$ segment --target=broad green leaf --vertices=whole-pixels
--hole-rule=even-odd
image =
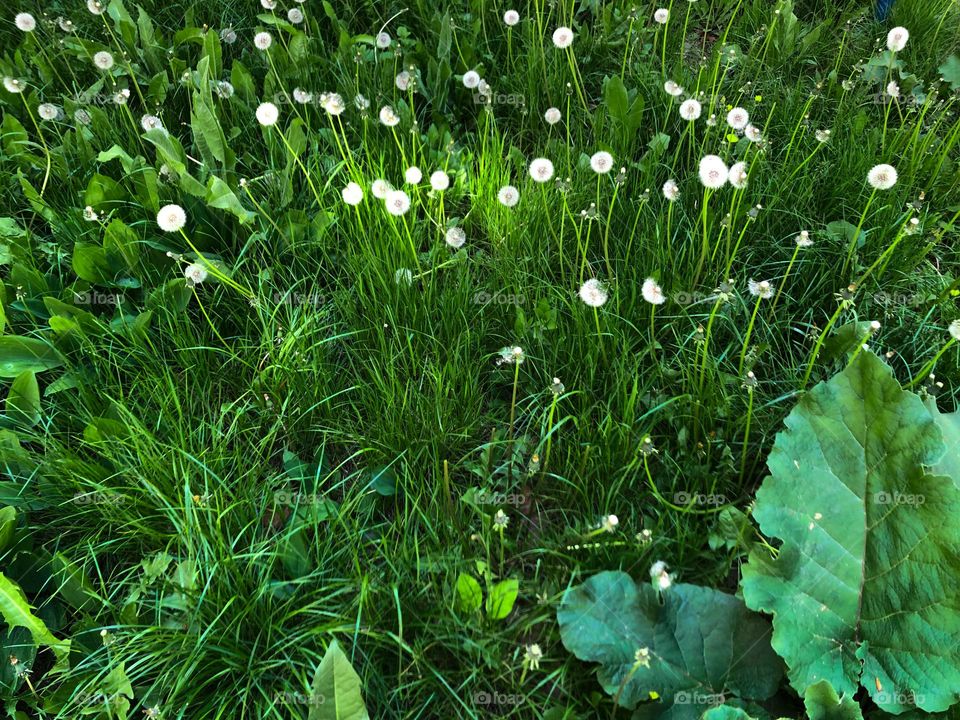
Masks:
[[[851,695],[845,695],[841,698],[830,684],[824,679],[808,687],[804,695],[804,703],[809,720],[863,720],[861,711],[858,703]]]
[[[17,336],[0,336],[0,377],[13,378],[28,370],[39,372],[59,367],[63,364],[63,360],[54,347],[47,342],[36,338]]]
[[[960,89],[960,56],[953,54],[938,68],[939,73],[944,81],[949,83],[953,91]]]
[[[12,543],[14,538],[16,527],[17,518],[16,509],[10,506],[5,506],[0,511],[0,555],[8,549]]]
[[[557,614],[563,645],[582,660],[601,663],[597,678],[606,692],[617,697],[620,705],[629,708],[658,698],[644,707],[644,716],[695,720],[711,704],[721,704],[732,697],[760,700],[773,696],[783,675],[782,664],[770,645],[770,625],[763,617],[749,612],[738,598],[710,588],[679,584],[664,592],[662,605],[657,591],[647,582],[639,584],[624,572],[612,571],[599,573],[566,593]]]
[[[838,692],[852,697],[862,684],[880,708],[897,713],[909,708],[913,697],[918,708],[932,712],[947,709],[960,693],[960,668],[956,651],[960,638],[960,488],[949,477],[926,474],[923,469],[943,456],[942,433],[918,396],[901,389],[890,368],[871,352],[864,350],[846,370],[807,393],[787,418],[767,461],[770,472],[758,492],[754,514],[764,534],[781,542],[776,559],[758,545],[743,570],[742,591],[748,607],[774,615],[773,645],[788,664],[790,682],[800,694],[817,681],[827,680]]]
[[[100,284],[110,284],[116,275],[105,250],[101,246],[83,242],[77,242],[74,246],[72,256],[72,268],[78,277],[91,283]]]
[[[65,670],[69,662],[70,640],[58,640],[50,631],[42,620],[34,615],[21,588],[0,571],[0,614],[10,628],[22,627],[29,631],[36,644],[47,646],[53,651],[57,659],[54,669],[58,671]]]
[[[6,415],[18,423],[30,428],[37,424],[41,417],[40,394],[35,372],[31,370],[25,370],[16,377],[11,386],[7,395],[5,409]]]
[[[604,89],[604,100],[608,111],[612,117],[625,124],[629,106],[628,94],[623,82],[620,77],[615,75],[609,78]]]
[[[120,256],[128,268],[132,268],[136,263],[139,257],[139,239],[137,233],[119,219],[115,219],[105,228],[103,244],[106,251],[110,254]]]
[[[121,185],[111,178],[100,174],[94,174],[87,186],[84,198],[85,205],[93,207],[97,211],[108,211],[122,200],[126,199],[127,194]]]
[[[727,705],[723,705],[718,707],[714,707],[706,711],[702,716],[702,720],[758,720],[742,709],[737,707]]]
[[[51,562],[52,577],[57,584],[56,590],[74,609],[82,611],[97,601],[95,590],[82,569],[61,553],[57,552],[53,556]]]
[[[456,583],[457,597],[457,604],[460,609],[465,612],[472,613],[479,611],[482,605],[482,590],[478,581],[469,574],[463,573],[458,576]]]
[[[500,620],[506,618],[514,607],[519,591],[519,581],[515,579],[507,579],[490,586],[486,602],[486,612],[488,617],[493,620]]]
[[[242,224],[250,221],[256,216],[252,212],[244,208],[237,197],[226,182],[215,176],[211,176],[207,184],[206,202],[208,206],[226,210],[238,218]]]
[[[946,449],[944,454],[930,469],[931,474],[950,476],[960,487],[960,409],[948,414],[940,413],[936,405],[936,399],[928,397],[926,404],[935,422],[940,428]]]
[[[362,697],[360,679],[335,639],[327,650],[315,674],[312,685],[310,698],[308,720],[370,720]]]

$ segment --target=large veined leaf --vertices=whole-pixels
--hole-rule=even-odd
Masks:
[[[947,414],[940,413],[933,398],[927,398],[927,407],[941,431],[946,449],[944,454],[930,469],[931,473],[951,477],[960,487],[960,410]]]
[[[663,594],[663,605],[656,590],[647,583],[638,584],[622,571],[601,572],[566,593],[557,614],[563,645],[582,660],[602,663],[598,676],[602,687],[627,709],[655,699],[642,707],[644,717],[697,720],[710,706],[723,704],[728,697],[762,700],[773,695],[783,674],[782,664],[770,646],[771,625],[762,617],[748,611],[739,598],[708,588],[678,583]]]
[[[789,414],[767,461],[771,473],[758,492],[754,515],[763,533],[782,542],[775,560],[765,550],[755,549],[743,571],[742,590],[748,607],[773,614],[773,646],[787,663],[790,682],[801,693],[819,680],[827,680],[839,693],[852,696],[862,684],[880,708],[898,713],[912,706],[928,711],[945,710],[960,694],[960,536],[960,490],[951,478],[924,471],[945,454],[941,431],[919,397],[901,389],[888,366],[866,350],[840,374],[810,391]]]
[[[310,708],[308,720],[370,720],[362,697],[360,679],[336,640],[327,650],[315,674],[310,697]]]
[[[809,720],[863,720],[861,709],[852,696],[846,695],[841,698],[827,681],[822,680],[807,688],[804,698],[804,704]]]
[[[21,588],[0,571],[0,614],[9,627],[22,627],[30,632],[36,644],[51,647],[57,659],[56,670],[66,669],[69,661],[70,641],[57,639],[50,631],[42,620],[33,614],[32,610]]]
[[[28,337],[7,335],[9,336],[0,336],[0,377],[13,378],[28,370],[38,372],[58,367],[63,364],[63,360],[52,345],[40,339]]]

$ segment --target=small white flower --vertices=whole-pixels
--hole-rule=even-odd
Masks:
[[[394,127],[401,121],[391,106],[383,106],[379,113],[380,122],[387,127]]]
[[[481,80],[480,74],[473,70],[470,70],[463,74],[462,82],[464,86],[469,89],[473,89],[477,88]]]
[[[501,188],[498,193],[498,201],[506,207],[511,208],[518,204],[520,197],[519,191],[514,186],[508,185]]]
[[[509,518],[503,510],[499,508],[493,519],[494,529],[497,530],[502,531],[509,525]]]
[[[409,71],[404,70],[397,74],[395,78],[395,85],[401,92],[405,92],[409,87],[412,77]]]
[[[304,13],[298,8],[291,8],[287,14],[288,20],[293,24],[301,24],[304,20]]]
[[[583,283],[579,290],[579,297],[586,305],[596,308],[605,304],[608,298],[608,292],[606,286],[600,281],[594,278],[592,278]]]
[[[231,45],[235,43],[237,39],[237,34],[235,30],[231,27],[225,27],[220,32],[220,37],[221,41],[229,45]]]
[[[723,187],[726,183],[728,179],[729,171],[726,165],[720,157],[715,155],[707,155],[699,162],[699,175],[701,182],[706,188],[713,189],[718,189]]]
[[[49,121],[57,119],[60,114],[60,108],[57,106],[50,103],[43,103],[38,106],[38,114],[41,119]]]
[[[83,215],[84,219],[88,221],[95,221],[98,219],[98,215],[96,211],[89,205],[84,208]]]
[[[161,119],[154,115],[147,114],[141,117],[141,125],[145,132],[153,129],[163,127]]]
[[[260,3],[263,8],[267,10],[274,10],[277,5],[277,0],[260,0]]]
[[[827,142],[830,138],[831,130],[827,129],[825,130],[818,130],[815,132],[815,136],[818,142],[823,143]]]
[[[342,197],[345,203],[352,206],[356,206],[359,205],[363,198],[363,190],[361,186],[355,182],[349,182],[342,190]]]
[[[257,49],[265,51],[271,47],[273,40],[272,35],[268,32],[262,31],[255,34],[254,39],[254,44]]]
[[[679,187],[673,179],[668,179],[664,184],[662,188],[662,193],[667,200],[671,202],[675,201],[679,195]]]
[[[25,12],[20,12],[15,17],[15,24],[18,29],[24,32],[32,32],[36,27],[36,20],[32,14]]]
[[[124,88],[116,92],[113,96],[113,102],[118,105],[125,105],[130,97],[130,91],[128,88]]]
[[[371,193],[378,199],[385,200],[389,192],[393,190],[392,186],[384,179],[375,179],[371,185]]]
[[[671,587],[672,583],[672,579],[668,571],[668,567],[666,563],[662,561],[657,561],[650,567],[650,576],[655,585],[661,590],[665,590]]]
[[[728,180],[733,187],[738,189],[742,189],[746,187],[748,177],[745,162],[738,162],[730,167],[728,175]]]
[[[736,107],[728,112],[726,119],[728,125],[735,130],[743,130],[749,122],[749,114],[746,109],[740,107]]]
[[[379,49],[385,49],[391,45],[392,39],[388,32],[380,32],[376,38],[376,44]]]
[[[960,341],[960,319],[951,322],[948,327],[948,331],[952,338],[956,340]]]
[[[180,230],[185,226],[186,220],[186,215],[184,210],[181,206],[174,204],[168,204],[160,209],[157,216],[157,224],[164,232],[176,232]]]
[[[521,364],[525,359],[525,354],[523,349],[519,346],[507,347],[502,348],[499,352],[499,356],[497,361],[497,365],[504,364]]]
[[[552,38],[553,43],[557,48],[562,49],[569,48],[572,44],[574,37],[574,33],[569,27],[561,26],[554,31]]]
[[[114,57],[109,51],[100,51],[94,54],[93,59],[94,64],[98,69],[105,70],[110,70],[114,65]]]
[[[762,138],[762,134],[760,130],[755,126],[749,123],[744,129],[744,136],[751,142],[755,143],[760,142]]]
[[[430,184],[433,190],[439,192],[447,190],[450,185],[450,178],[443,170],[437,170],[430,175]]]
[[[602,526],[603,530],[609,533],[613,533],[618,525],[619,521],[618,517],[612,514],[605,517],[602,522]]]
[[[530,163],[529,170],[529,174],[534,181],[541,183],[549,181],[554,176],[554,167],[552,162],[546,158],[536,158]]]
[[[751,278],[748,282],[748,289],[750,294],[761,299],[769,299],[773,294],[774,289],[772,283],[766,280],[762,281],[756,281]]]
[[[890,81],[886,87],[886,94],[891,97],[895,98],[899,98],[900,94],[900,88],[898,84],[894,81]]]
[[[387,211],[392,215],[397,216],[402,216],[410,209],[410,197],[404,192],[400,190],[390,190],[385,199]]]
[[[406,183],[410,185],[416,185],[420,183],[423,176],[421,170],[416,166],[411,166],[406,170],[404,175]]]
[[[655,11],[654,16],[654,20],[659,24],[666,24],[669,19],[669,10],[666,8],[660,8]]]
[[[519,13],[515,10],[511,9],[506,11],[503,16],[503,20],[506,25],[511,27],[517,25],[520,19]]]
[[[872,168],[868,173],[868,183],[874,188],[880,190],[884,190],[892,188],[897,183],[898,175],[896,170],[892,165],[886,164],[878,164]]]
[[[553,125],[558,123],[562,118],[562,113],[557,107],[551,107],[546,110],[544,114],[544,118],[548,124]]]
[[[899,26],[890,30],[887,36],[887,46],[890,51],[897,52],[902,51],[907,43],[910,35],[909,31],[905,27]]]
[[[86,6],[89,12],[95,15],[100,15],[104,12],[105,8],[100,0],[87,0]]]
[[[600,151],[591,156],[590,163],[591,168],[598,174],[606,174],[613,168],[613,156],[608,152],[604,151]]]
[[[279,110],[276,105],[270,102],[264,102],[259,105],[256,110],[256,118],[261,125],[267,127],[272,126],[277,123],[279,116]]]
[[[678,84],[672,80],[667,80],[664,84],[664,90],[667,94],[672,96],[677,97],[682,95],[684,91],[683,87]]]
[[[466,240],[466,235],[462,228],[454,226],[448,229],[445,234],[445,240],[446,244],[453,248],[459,248],[463,246]]]
[[[11,93],[18,94],[22,92],[24,88],[22,81],[16,78],[9,76],[3,76],[3,82],[4,88]]]
[[[187,266],[184,271],[184,276],[187,278],[188,286],[193,286],[201,284],[208,276],[208,271],[200,264],[194,263]]]
[[[666,297],[661,287],[652,277],[647,277],[643,283],[641,289],[642,296],[646,302],[656,305],[661,305],[666,301]]]
[[[683,102],[679,107],[679,114],[684,120],[691,121],[695,121],[701,116],[702,108],[700,103],[696,100],[691,98]]]
[[[528,666],[530,670],[539,670],[539,664],[543,657],[543,653],[542,650],[538,644],[533,644],[525,646],[524,663]]]
[[[803,248],[812,246],[815,242],[810,238],[810,234],[807,230],[803,230],[796,236],[795,240],[796,246]]]

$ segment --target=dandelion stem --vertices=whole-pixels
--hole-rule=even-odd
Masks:
[[[744,433],[742,447],[742,453],[740,475],[740,481],[743,482],[745,478],[748,453],[748,445],[751,426],[754,392],[753,387],[748,387],[748,403]]]
[[[844,308],[843,302],[841,302],[837,309],[830,318],[826,326],[819,336],[816,343],[803,378],[800,385],[800,390],[805,388],[812,372],[813,367],[822,346],[830,330],[841,314]]]
[[[745,358],[752,332],[759,309],[761,303],[763,299],[763,295],[758,295],[746,332],[742,346],[740,360],[738,366],[738,376],[742,374]]]
[[[909,389],[913,387],[921,381],[929,376],[938,361],[947,351],[951,347],[958,341],[952,337],[938,352],[920,371],[904,388]]]

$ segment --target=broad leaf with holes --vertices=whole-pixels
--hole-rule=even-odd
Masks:
[[[738,598],[713,589],[683,584],[675,585],[663,594],[663,604],[657,591],[647,583],[637,584],[625,572],[601,572],[566,593],[557,614],[563,645],[582,660],[601,663],[599,678],[602,687],[623,706],[631,709],[641,703],[643,718],[696,719],[712,704],[719,704],[727,697],[762,700],[773,695],[782,676],[782,664],[770,646],[770,625],[765,619],[748,611]]]
[[[946,453],[941,430],[918,396],[901,389],[888,366],[866,350],[845,370],[803,397],[787,418],[768,459],[770,474],[758,492],[754,515],[763,533],[781,543],[775,560],[764,549],[755,549],[743,571],[742,590],[747,606],[773,615],[773,646],[786,662],[791,683],[799,693],[824,679],[838,692],[852,697],[862,685],[881,709],[897,713],[914,706],[930,712],[947,709],[960,692],[960,529],[960,490],[951,478],[925,471]]]

